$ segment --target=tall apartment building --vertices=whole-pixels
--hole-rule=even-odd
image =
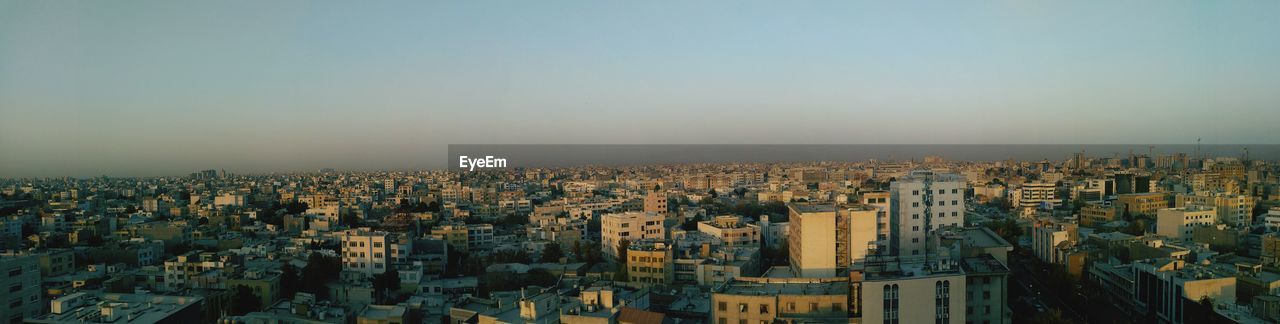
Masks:
[[[43,308],[41,297],[43,293],[41,289],[41,276],[37,256],[28,254],[5,253],[0,255],[0,279],[0,289],[4,289],[3,299],[0,299],[0,318],[8,323],[22,323],[24,318],[39,316]]]
[[[877,228],[877,208],[865,205],[843,205],[793,204],[789,206],[790,215],[788,240],[789,254],[793,273],[801,277],[833,277],[854,262],[865,258],[868,253],[876,248]]]
[[[924,257],[926,240],[931,231],[946,226],[959,226],[963,224],[964,212],[964,193],[967,183],[963,176],[952,174],[934,173],[930,171],[914,171],[890,183],[890,253],[905,257],[910,256]]]
[[[889,202],[891,195],[889,191],[870,191],[862,193],[859,201],[863,204],[876,208],[877,217],[876,224],[877,232],[876,243],[878,251],[888,251],[890,245],[889,241],[890,225],[890,204]]]
[[[1170,238],[1183,239],[1190,239],[1195,227],[1202,226],[1208,226],[1217,223],[1217,213],[1215,209],[1211,207],[1204,207],[1197,205],[1190,205],[1190,206],[1178,208],[1167,208],[1158,210],[1156,221],[1156,233]]]
[[[391,236],[389,233],[362,229],[353,229],[343,232],[341,237],[343,270],[358,272],[370,277],[385,272],[391,265],[390,241]]]
[[[655,213],[633,212],[609,214],[601,216],[601,235],[602,253],[609,257],[616,259],[619,245],[623,240],[634,242],[644,239],[661,240],[665,238],[664,217]]]
[[[802,204],[790,204],[789,209],[788,242],[790,266],[795,275],[801,277],[833,277],[837,275],[836,248],[835,244],[837,225],[835,206],[827,205]]]

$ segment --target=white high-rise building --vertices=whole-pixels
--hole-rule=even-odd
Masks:
[[[964,196],[967,182],[963,176],[955,174],[934,173],[930,171],[917,170],[895,180],[890,185],[890,253],[906,258],[917,257],[924,258],[928,234],[932,231],[945,226],[963,226],[965,208]]]
[[[636,212],[628,212],[617,214],[608,214],[601,216],[601,241],[603,254],[612,258],[617,258],[618,244],[624,240],[635,242],[642,239],[648,239],[661,240],[665,239],[665,229],[663,225],[664,216],[656,213]]]
[[[369,276],[385,272],[391,265],[390,234],[385,232],[369,231],[365,229],[346,230],[341,236],[343,269],[362,273]]]

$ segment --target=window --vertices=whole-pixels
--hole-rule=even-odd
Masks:
[[[917,190],[913,190],[912,193],[914,195],[919,195],[919,191]]]
[[[727,319],[723,317],[719,318],[718,319],[718,324],[727,324]]]
[[[796,310],[796,306],[794,302],[789,302],[787,305],[787,310],[793,312]]]
[[[22,289],[22,285],[19,283],[15,283],[10,287],[9,292],[16,292],[21,290]]]
[[[815,312],[818,311],[818,303],[810,303],[810,310],[811,312]]]
[[[833,311],[840,311],[841,309],[841,304],[839,303],[832,303],[831,307]]]
[[[768,304],[760,304],[760,308],[759,310],[760,314],[769,314]]]
[[[913,202],[912,205],[912,207],[919,207],[919,202]]]
[[[898,310],[899,306],[898,301],[898,285],[895,284],[891,285],[884,285],[883,288],[883,324],[895,324],[899,323],[898,318]]]
[[[742,313],[746,313],[748,308],[747,304],[743,303],[741,303],[737,306],[739,306],[739,312]]]

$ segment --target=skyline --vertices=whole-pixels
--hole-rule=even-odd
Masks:
[[[416,169],[441,167],[448,143],[624,144],[691,143],[762,144],[1119,144],[1142,143],[1262,145],[1279,143],[1273,124],[1280,116],[1280,33],[1280,23],[1267,15],[1280,9],[1280,2],[1185,3],[1116,3],[1097,1],[1063,3],[817,2],[802,5],[737,2],[602,4],[586,2],[524,3],[383,2],[355,4],[336,2],[238,2],[173,4],[168,2],[27,2],[0,0],[0,176],[177,175],[212,167],[256,173],[333,167],[343,169]]]

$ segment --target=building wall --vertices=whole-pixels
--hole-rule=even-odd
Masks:
[[[349,271],[355,271],[370,276],[383,273],[391,266],[390,261],[391,256],[387,233],[358,231],[352,230],[343,235],[342,239],[343,269]]]
[[[790,261],[793,272],[799,277],[835,277],[837,269],[835,240],[836,236],[836,216],[834,210],[821,212],[801,212],[792,206],[790,212],[788,244]]]
[[[891,219],[890,250],[896,250],[897,255],[905,257],[923,257],[928,233],[942,226],[958,226],[963,224],[965,180],[961,176],[949,174],[914,173],[890,184],[890,215]]]
[[[5,292],[0,295],[0,320],[12,323],[21,323],[23,317],[34,317],[40,314],[43,308],[40,270],[36,256],[30,255],[0,255],[0,289]]]
[[[861,286],[862,323],[884,323],[886,316],[896,315],[898,319],[897,323],[935,323],[941,310],[936,304],[939,297],[943,297],[947,305],[946,315],[950,318],[950,323],[966,323],[966,302],[965,298],[966,280],[963,274],[902,278],[897,279],[864,281]],[[950,291],[945,295],[939,294],[938,287],[939,283],[947,283]],[[896,303],[897,307],[890,307]]]
[[[1207,226],[1212,225],[1217,222],[1217,212],[1213,209],[1204,209],[1196,210],[1194,206],[1187,208],[1168,208],[1158,210],[1157,215],[1156,233],[1165,236],[1172,238],[1185,239],[1191,239],[1194,228],[1198,226]]]
[[[786,319],[809,318],[818,321],[835,318],[847,318],[847,295],[842,294],[832,295],[817,294],[811,295],[782,294],[776,295],[740,295],[720,293],[713,293],[711,307],[711,323],[716,324],[722,323],[733,324],[744,322],[749,323],[771,323],[776,319]]]
[[[608,214],[601,217],[602,253],[611,258],[617,258],[618,246],[622,240],[633,242],[643,239],[652,239],[659,240],[664,239],[665,233],[662,216],[650,213],[631,212],[620,214]]]

